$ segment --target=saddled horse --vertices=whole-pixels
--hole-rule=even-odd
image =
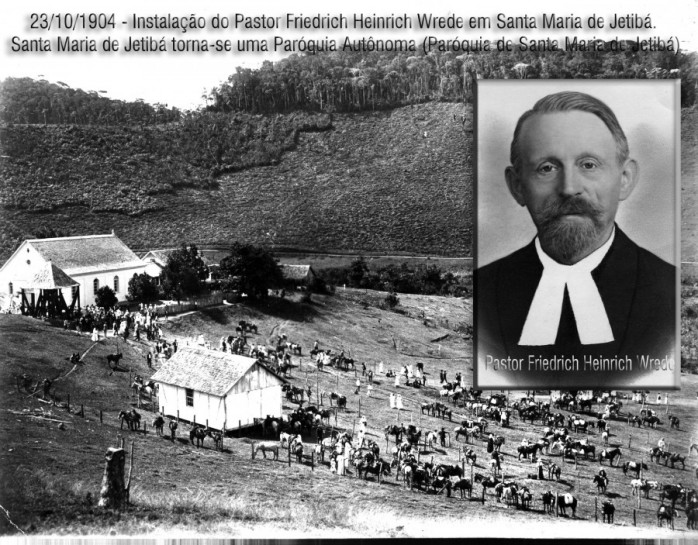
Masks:
[[[204,439],[208,436],[210,436],[210,432],[205,429],[204,427],[200,426],[194,426],[190,431],[189,438],[190,436],[190,442],[198,447],[203,446]]]
[[[675,463],[681,463],[683,469],[685,469],[685,464],[686,456],[675,453],[663,452],[662,455],[665,461],[665,466],[670,462],[671,468],[675,468]]]
[[[365,481],[369,473],[375,475],[379,483],[382,475],[391,475],[390,464],[379,457],[374,463],[369,463],[365,460],[362,460],[356,465],[359,479],[362,474]]]
[[[140,429],[140,424],[141,416],[134,408],[130,411],[120,411],[118,416],[121,426],[122,430],[124,421],[126,422],[129,430],[136,430]]]
[[[650,449],[649,452],[650,461],[655,461],[655,457],[656,458],[656,462],[659,462],[661,458],[664,454],[662,447],[658,446],[657,446]]]
[[[564,516],[568,516],[567,515],[566,511],[568,507],[572,510],[572,517],[576,517],[576,511],[578,500],[573,495],[568,493],[563,494],[557,494],[556,500],[558,513]]]
[[[676,515],[676,511],[674,507],[666,505],[660,505],[657,512],[657,516],[658,526],[662,527],[665,523],[668,529],[669,526],[674,531],[674,518]]]
[[[390,425],[385,428],[385,437],[387,441],[392,434],[395,439],[396,444],[401,442],[402,437],[405,432],[406,434],[406,429],[402,426]]]
[[[613,466],[613,461],[614,463],[615,458],[621,456],[621,452],[620,448],[616,448],[610,449],[604,449],[599,453],[598,458],[599,463],[603,463],[603,460],[609,460],[610,465]]]
[[[622,468],[624,474],[627,474],[629,470],[635,472],[636,478],[639,478],[640,472],[643,470],[647,470],[648,466],[644,462],[640,462],[628,461],[623,464]]]
[[[467,490],[469,496],[471,496],[472,490],[472,484],[470,480],[466,478],[461,478],[454,483],[452,488],[455,492],[455,490],[459,490],[461,495],[461,499],[463,499]]]
[[[174,441],[176,434],[176,432],[178,425],[177,421],[171,420],[168,425],[170,432],[172,442],[173,441]]]
[[[115,354],[110,354],[106,356],[107,362],[111,368],[113,368],[118,367],[119,363],[119,362],[123,357],[123,353],[117,353]]]

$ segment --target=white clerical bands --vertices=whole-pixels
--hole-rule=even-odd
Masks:
[[[609,250],[615,235],[615,228],[610,238],[603,246],[576,264],[569,266],[558,263],[545,254],[537,237],[534,243],[540,260],[544,268],[543,273],[533,299],[523,328],[519,344],[529,346],[554,345],[560,324],[565,287],[568,292],[580,341],[583,345],[607,343],[614,340],[612,331],[604,305],[591,273],[601,262]]]

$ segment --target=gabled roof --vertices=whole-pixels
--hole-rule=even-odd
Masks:
[[[89,272],[124,268],[141,267],[146,264],[114,234],[100,235],[38,239],[27,240],[26,243],[34,248],[44,260],[52,262],[61,269],[72,275]]]
[[[149,251],[141,257],[142,261],[151,260],[159,265],[163,267],[166,265],[169,258],[169,254],[174,251],[181,248],[170,248],[168,249],[158,249]],[[209,267],[218,266],[218,263],[214,261],[208,256],[206,254],[204,250],[199,250],[198,253],[204,263]]]
[[[151,377],[153,381],[177,386],[183,388],[190,388],[196,391],[222,397],[243,377],[247,371],[257,363],[255,359],[220,351],[216,351],[198,347],[182,347]],[[271,374],[273,374],[266,366],[259,364]],[[281,383],[286,381],[274,375]]]
[[[291,280],[303,280],[307,279],[312,270],[313,274],[315,274],[310,265],[294,264],[279,264],[284,279]]]
[[[46,262],[31,280],[31,284],[25,287],[29,289],[48,289],[69,288],[79,284],[71,278],[61,269],[51,262]]]

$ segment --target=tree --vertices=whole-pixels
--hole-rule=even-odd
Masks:
[[[196,245],[189,246],[183,245],[180,249],[172,251],[168,256],[168,260],[161,274],[162,286],[165,296],[178,300],[201,293],[204,289],[204,283],[209,273],[207,266],[199,254]]]
[[[222,279],[232,287],[247,294],[252,299],[266,297],[268,290],[281,287],[283,280],[283,275],[272,253],[262,247],[237,242],[231,247],[230,254],[220,262],[220,274]]]
[[[365,278],[369,272],[368,266],[363,256],[359,256],[358,258],[352,261],[348,277],[350,285],[353,287],[364,287],[365,282]]]
[[[128,287],[127,300],[132,302],[149,303],[156,301],[159,297],[159,288],[155,280],[145,273],[139,274],[134,274],[132,278],[129,280]]]
[[[99,307],[107,309],[115,306],[118,301],[118,299],[114,292],[110,287],[105,285],[98,289],[95,295],[95,304]]]
[[[34,233],[34,237],[38,239],[52,238],[65,237],[69,235],[61,230],[57,230],[52,227],[48,226],[42,226]]]

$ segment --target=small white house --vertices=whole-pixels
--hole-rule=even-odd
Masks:
[[[163,415],[205,425],[217,430],[232,429],[253,425],[255,419],[264,419],[267,415],[280,417],[282,413],[282,386],[285,381],[273,373],[269,368],[252,358],[198,347],[182,347],[150,378],[158,384],[159,409]]]
[[[128,291],[128,283],[134,274],[144,274],[146,264],[113,233],[106,235],[96,235],[25,240],[0,269],[0,306],[7,307],[11,301],[15,300],[22,289],[31,289],[33,280],[49,263],[55,266],[75,281],[75,294],[79,285],[80,306],[94,304],[96,291],[103,286],[109,286],[115,293],[119,300],[124,300]],[[66,300],[70,300],[70,294],[66,294]]]

